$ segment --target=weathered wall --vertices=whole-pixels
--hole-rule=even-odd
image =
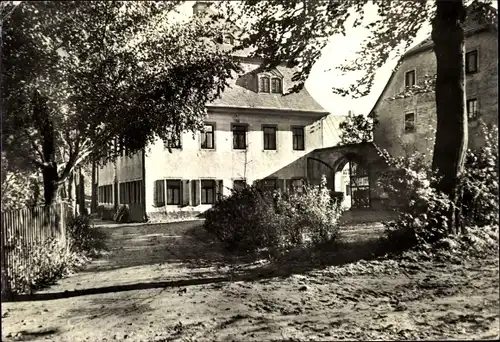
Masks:
[[[436,61],[434,52],[430,49],[405,58],[399,68],[391,78],[379,101],[374,109],[379,119],[379,125],[374,128],[374,141],[380,147],[386,149],[396,157],[416,150],[426,154],[430,160],[432,154],[436,124],[436,116],[435,97],[433,92],[400,99],[392,100],[388,98],[401,93],[404,89],[405,72],[412,70],[416,70],[416,84],[421,86],[425,75],[434,75],[436,71]],[[479,117],[487,123],[493,123],[498,124],[498,84],[497,47],[498,41],[496,35],[490,32],[482,32],[466,38],[466,52],[477,49],[479,58],[477,74],[466,74],[466,99],[477,98],[478,102]],[[469,147],[474,149],[481,145],[483,141],[478,128],[478,120],[469,121]],[[404,133],[404,114],[414,111],[416,131],[411,133]]]

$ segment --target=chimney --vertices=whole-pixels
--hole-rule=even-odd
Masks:
[[[196,15],[199,13],[202,13],[210,6],[211,2],[205,1],[196,1],[194,5],[192,6],[193,8],[193,14]]]
[[[351,117],[352,117],[352,112],[350,109],[348,112],[348,116]]]

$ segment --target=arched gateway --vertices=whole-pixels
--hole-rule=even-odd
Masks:
[[[318,184],[321,180],[322,175],[326,175],[327,179],[327,187],[335,192],[340,192],[344,194],[344,200],[342,204],[346,208],[354,208],[352,209],[379,207],[380,197],[381,190],[377,188],[376,181],[377,174],[384,166],[383,160],[379,156],[376,149],[372,143],[363,143],[319,149],[313,151],[307,160],[307,176],[309,184]]]

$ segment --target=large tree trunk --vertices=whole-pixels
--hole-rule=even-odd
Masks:
[[[43,168],[42,172],[44,185],[44,195],[45,205],[51,205],[57,197],[58,185],[58,178],[57,165],[53,163]]]
[[[432,36],[437,63],[437,74],[435,94],[436,98],[437,128],[432,167],[441,179],[434,185],[437,189],[450,196],[451,200],[456,201],[456,190],[458,182],[458,176],[464,165],[468,137],[467,126],[467,117],[465,109],[464,70],[464,31],[462,25],[465,19],[465,8],[462,0],[453,1],[447,0],[436,0],[436,15],[432,22]],[[454,225],[454,211],[451,207],[449,217],[450,230]]]

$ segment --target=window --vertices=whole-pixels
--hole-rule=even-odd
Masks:
[[[154,206],[160,207],[165,205],[165,181],[163,180],[156,180],[154,184]]]
[[[404,129],[405,133],[410,133],[415,131],[415,114],[413,113],[406,113],[405,116]]]
[[[475,98],[467,100],[467,112],[468,118],[469,120],[473,120],[477,118],[477,100],[478,99]]]
[[[304,189],[304,186],[305,184],[303,179],[292,179],[291,187],[292,187],[291,191],[298,193],[302,193]]]
[[[351,189],[349,184],[347,185],[346,186],[346,192],[345,190],[346,196],[351,196]]]
[[[281,79],[277,78],[273,78],[272,80],[271,87],[271,92],[273,93],[277,93],[281,94],[282,92],[282,83]]]
[[[243,189],[244,187],[245,189],[246,184],[245,180],[233,180],[233,190],[238,191]]]
[[[275,126],[263,126],[264,146],[264,150],[276,150],[276,132],[277,130]]]
[[[416,70],[412,70],[405,73],[405,87],[411,87],[415,85],[416,84],[415,71]]]
[[[234,44],[234,38],[229,34],[225,34],[223,40],[224,44],[232,44],[230,45]]]
[[[277,179],[264,179],[262,182],[262,189],[265,191],[273,191],[277,189]]]
[[[201,180],[201,204],[213,204],[215,201],[215,196],[216,190],[215,192],[216,185],[214,180]]]
[[[466,72],[467,74],[472,73],[476,73],[478,70],[478,52],[479,51],[476,50],[466,53]]]
[[[201,133],[201,148],[204,149],[214,149],[214,124],[206,124],[204,127],[204,132]]]
[[[179,180],[167,180],[166,182],[167,194],[167,205],[180,205],[181,201],[181,181]]]
[[[242,125],[234,124],[232,128],[233,134],[233,148],[236,149],[246,149],[246,135],[247,127],[246,125]]]
[[[112,204],[113,202],[113,196],[112,185],[103,185],[105,186],[100,186],[98,189],[98,201],[99,203],[103,203]]]
[[[260,83],[259,92],[262,92],[269,93],[270,89],[270,81],[269,77],[260,77]]]
[[[293,150],[304,150],[304,127],[293,127],[292,130]]]

